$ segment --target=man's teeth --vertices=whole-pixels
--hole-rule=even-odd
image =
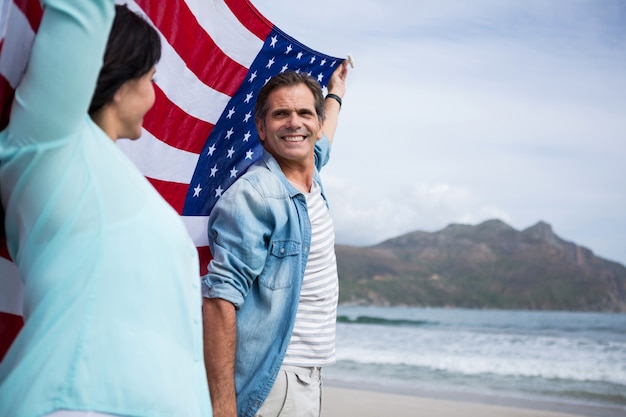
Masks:
[[[305,136],[286,136],[288,137],[284,137],[284,141],[285,140],[289,142],[296,142],[305,140]]]

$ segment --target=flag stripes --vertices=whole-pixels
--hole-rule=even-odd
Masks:
[[[258,12],[248,0],[116,0],[143,15],[159,32],[162,42],[162,57],[158,64],[155,79],[156,102],[144,119],[142,137],[135,141],[121,140],[117,143],[155,188],[179,214],[199,252],[201,275],[206,273],[210,255],[206,230],[209,211],[221,193],[262,154],[252,116],[253,98],[269,77],[287,69],[309,72],[324,86],[339,60],[313,51],[282,32]],[[5,127],[8,114],[7,108],[26,65],[30,48],[42,14],[38,0],[1,0],[3,17],[0,21],[0,110],[0,129]],[[15,291],[9,276],[21,283],[7,253],[0,253],[0,291]],[[0,299],[0,312],[10,313],[8,303]]]

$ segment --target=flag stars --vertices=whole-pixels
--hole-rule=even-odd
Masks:
[[[239,95],[232,97],[233,101],[223,108],[224,112],[220,120],[220,127],[214,131],[216,140],[211,139],[205,146],[206,158],[202,168],[202,180],[195,179],[189,186],[189,199],[199,206],[205,199],[212,204],[224,195],[232,182],[237,180],[253,162],[261,156],[262,148],[257,141],[257,136],[254,126],[254,112],[252,108],[257,97],[258,88],[268,82],[273,75],[292,70],[300,74],[307,74],[317,80],[327,93],[327,87],[323,85],[329,76],[330,69],[342,61],[323,55],[318,55],[300,47],[297,42],[272,34],[265,45],[264,54],[255,67],[249,69],[247,77],[248,84],[244,81]]]

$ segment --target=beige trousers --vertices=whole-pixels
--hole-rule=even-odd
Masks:
[[[322,389],[321,368],[317,367],[304,367],[282,366],[278,374],[276,380],[266,399],[254,417],[320,417],[321,413]]]

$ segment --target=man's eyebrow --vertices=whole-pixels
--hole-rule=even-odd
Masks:
[[[269,113],[274,114],[289,113],[293,111],[299,114],[316,114],[316,110],[306,107],[305,107],[294,109],[286,107],[282,107],[280,108],[276,108],[274,109]]]

